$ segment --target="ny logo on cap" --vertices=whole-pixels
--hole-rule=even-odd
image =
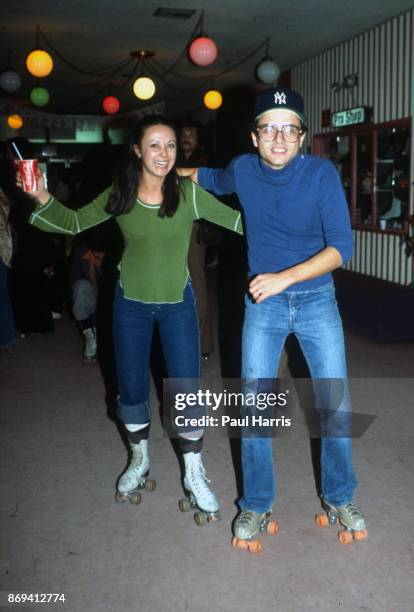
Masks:
[[[279,93],[279,92],[274,94],[274,103],[277,104],[286,104],[286,95],[283,93]]]

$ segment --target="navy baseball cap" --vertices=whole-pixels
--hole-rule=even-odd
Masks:
[[[285,109],[295,113],[301,120],[304,125],[306,125],[306,118],[304,114],[304,101],[300,94],[288,88],[274,87],[262,91],[257,95],[254,112],[254,120],[256,120],[263,114],[272,110]]]

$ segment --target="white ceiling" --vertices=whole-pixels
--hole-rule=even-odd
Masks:
[[[48,40],[65,59],[85,71],[95,71],[112,64],[129,60],[131,52],[140,49],[152,50],[156,54],[154,59],[165,69],[169,68],[184,50],[203,10],[205,33],[214,39],[219,49],[218,58],[213,65],[203,68],[193,66],[185,55],[175,68],[161,80],[155,77],[157,92],[151,102],[166,100],[168,111],[173,115],[191,113],[201,106],[202,95],[212,75],[230,69],[226,74],[215,79],[214,86],[224,92],[234,86],[255,86],[254,67],[266,55],[264,46],[248,60],[236,65],[268,38],[270,54],[284,70],[411,7],[414,0],[213,0],[208,2],[177,0],[3,0],[1,4],[0,49],[0,68],[7,68],[8,48],[11,52],[13,68],[22,76],[23,86],[19,92],[9,97],[21,101],[27,100],[35,81],[24,69],[25,56],[35,45],[37,23]],[[101,113],[100,101],[107,92],[107,80],[82,74],[71,68],[42,40],[42,46],[54,56],[56,70],[41,82],[51,93],[51,102],[45,110],[62,113]],[[146,105],[133,96],[130,84],[121,88],[133,68],[133,62],[113,78],[113,93],[120,98],[123,110],[131,110]],[[154,11],[160,7],[193,8],[197,12],[188,20],[153,18]]]

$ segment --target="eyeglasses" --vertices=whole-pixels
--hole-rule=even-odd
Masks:
[[[298,141],[301,134],[303,134],[303,130],[297,126],[289,124],[282,125],[274,124],[266,124],[257,126],[255,130],[257,134],[258,138],[264,142],[269,142],[273,141],[277,133],[281,133],[283,138],[286,142],[293,143]]]

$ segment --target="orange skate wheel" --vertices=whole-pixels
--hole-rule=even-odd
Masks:
[[[347,544],[351,543],[353,539],[352,534],[352,532],[347,530],[342,530],[338,532],[338,538],[341,544]]]
[[[317,513],[315,517],[315,522],[317,527],[322,528],[326,528],[329,524],[329,520],[327,515],[322,513]]]
[[[251,540],[248,544],[249,552],[253,553],[254,554],[260,554],[262,551],[262,542],[261,544],[260,540]]]
[[[266,532],[270,535],[276,535],[279,531],[279,526],[277,522],[275,521],[269,521],[266,528]]]
[[[354,531],[353,536],[355,540],[362,540],[368,537],[368,530],[366,529],[363,530],[358,531]]]
[[[249,544],[247,540],[239,539],[235,536],[232,539],[232,545],[234,548],[243,549],[247,549]]]

